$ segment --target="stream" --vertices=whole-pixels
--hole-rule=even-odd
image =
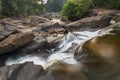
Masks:
[[[40,57],[31,55],[26,55],[21,57],[20,55],[17,59],[8,58],[10,59],[6,60],[5,64],[8,65],[23,63],[26,62],[31,61],[35,62],[33,63],[37,65],[42,65],[44,67],[46,63],[47,63],[53,60],[59,60],[69,64],[73,64],[77,63],[75,59],[73,57],[73,53],[76,47],[80,45],[82,46],[83,43],[88,40],[98,35],[98,34],[100,30],[96,30],[98,31],[86,31],[74,32],[70,32],[60,40],[59,44],[56,48],[52,50],[52,54],[47,58],[48,59]]]

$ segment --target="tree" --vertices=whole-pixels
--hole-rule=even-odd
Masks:
[[[39,0],[0,0],[2,1],[2,5],[3,11],[2,13],[7,16],[26,16],[30,15],[35,14],[43,13],[45,9],[44,8],[44,4],[43,3],[39,4],[36,2]]]
[[[95,7],[99,7],[113,9],[111,8],[120,9],[120,0],[93,0],[94,6]]]
[[[57,12],[61,11],[63,4],[67,1],[65,0],[48,0],[46,6],[46,10],[49,12]]]
[[[71,20],[76,20],[81,18],[85,12],[87,12],[90,7],[92,4],[92,0],[67,0],[67,1],[64,5],[62,9],[61,14],[62,16],[66,17]]]

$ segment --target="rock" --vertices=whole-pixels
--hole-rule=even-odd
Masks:
[[[27,18],[30,18],[29,22],[29,26],[32,27],[40,26],[45,25],[47,26],[49,22],[50,23],[52,22],[48,19],[40,16],[31,16]]]
[[[4,30],[4,27],[1,23],[0,26],[0,32]]]
[[[20,18],[8,18],[2,19],[0,23],[6,25],[8,25],[10,27],[10,26],[14,26],[15,27],[14,28],[18,28],[18,29],[22,28],[23,30],[23,28],[32,27],[37,27],[41,24],[51,23],[52,22],[48,19],[41,16],[28,16],[30,17]],[[13,29],[13,27],[11,28],[12,29]],[[9,28],[9,29],[10,29],[10,28]]]
[[[50,34],[50,35],[55,34],[66,34],[68,32],[63,28],[65,27],[61,27],[63,26],[58,23],[53,24],[51,27],[45,27],[40,30],[44,30]]]
[[[46,37],[47,41],[50,43],[54,43],[55,41],[55,44],[57,40],[58,41],[66,35],[62,34],[53,34],[50,36]],[[54,46],[54,45],[53,44],[53,46]]]
[[[18,32],[23,33],[33,33],[34,28],[28,27],[30,28],[20,29],[19,28]]]
[[[112,20],[114,21],[113,25],[114,24],[118,22],[120,22],[120,11],[115,11],[108,14],[112,16]]]
[[[54,78],[54,77],[50,75],[44,75],[46,76],[41,76],[35,80],[57,80],[55,79]]]
[[[92,17],[84,18],[80,20],[74,22],[70,22],[72,23],[66,25],[65,28],[69,30],[69,31],[73,30],[74,31],[85,30],[89,30],[98,28],[102,28],[106,27],[110,25],[110,20],[111,22],[112,17],[108,15],[103,15],[105,16],[100,16]]]
[[[82,69],[81,71],[80,68],[81,66],[78,64],[69,64],[59,61],[55,61],[53,60],[52,62],[48,62],[46,65],[47,76],[49,76],[49,78],[53,79],[51,80],[87,80],[86,76],[82,73]],[[50,79],[45,79],[45,80],[49,80]],[[37,79],[40,80],[42,79]]]
[[[7,80],[8,79],[7,76],[7,71],[8,71],[7,67],[2,67],[4,68],[0,68],[0,80]]]
[[[2,30],[0,33],[0,34],[4,36],[8,36],[13,33],[11,32],[6,30]]]
[[[39,16],[30,16],[31,18],[31,23],[35,23],[33,22],[37,23],[35,22],[40,23],[50,22],[50,20],[46,18]]]
[[[39,23],[38,26],[39,28],[50,27],[52,26],[52,23],[51,22],[48,22],[44,23]]]
[[[17,28],[13,26],[2,24],[0,24],[0,41],[1,41],[10,35],[13,34],[17,33]]]
[[[42,66],[38,65],[34,65],[33,63],[28,62],[23,64],[22,64],[18,67],[16,67],[18,68],[14,70],[10,78],[10,80],[33,80],[42,75],[45,73],[44,68],[43,70]]]
[[[0,56],[0,67],[6,66],[5,65],[5,61],[6,59],[2,56]]]
[[[62,27],[59,23],[55,23],[55,24],[52,25],[52,24],[48,26],[38,27],[35,28],[35,30],[34,28],[32,32],[37,36],[41,35],[42,36],[46,38],[48,42],[51,42],[56,39],[65,35],[67,32],[64,28],[65,27]]]
[[[5,37],[6,36],[0,35],[0,41],[2,41]]]
[[[99,15],[97,10],[91,9],[83,15],[83,18],[88,17],[98,16]]]
[[[6,25],[5,24],[4,29],[8,31],[13,31],[17,30],[17,27],[15,27],[10,25]]]
[[[18,48],[23,46],[27,44],[32,41],[35,36],[31,33],[19,33],[11,35],[10,36],[1,42],[0,43],[0,54],[2,54],[10,52],[15,50],[18,49]]]
[[[35,40],[30,43],[20,48],[13,52],[12,53],[10,56],[6,56],[9,58],[9,57],[13,58],[17,58],[15,57],[20,56],[29,55],[27,54],[32,55],[36,55],[41,57],[45,57],[49,55],[50,55],[51,50],[51,46],[50,45],[46,40],[44,37],[40,37],[40,35],[38,40],[35,39],[37,38],[33,39]]]
[[[115,10],[103,9],[91,9],[86,13],[85,14],[83,17],[83,18],[86,17],[98,16],[107,14],[113,12],[115,12]]]
[[[117,23],[101,30],[98,36],[99,37],[95,37],[90,40],[86,41],[83,45],[82,48],[80,47],[77,48],[74,54],[75,59],[81,63],[86,66],[87,71],[85,71],[85,73],[90,79],[95,80],[119,80],[120,78],[120,48],[119,50],[120,44],[119,46],[120,42],[120,23]]]
[[[8,80],[11,75],[15,69],[20,65],[16,64],[15,65],[3,67],[0,67],[0,80]]]
[[[21,64],[17,64],[9,66],[3,67],[0,68],[0,80],[34,80],[38,78],[40,76],[44,75],[45,74],[45,70],[41,67],[43,66],[38,65],[34,65],[33,62],[28,62]]]

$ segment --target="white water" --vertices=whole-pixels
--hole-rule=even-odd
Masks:
[[[76,61],[73,57],[73,53],[68,53],[70,52],[66,53],[65,51],[67,51],[73,44],[77,44],[74,46],[82,45],[84,41],[85,42],[87,40],[88,40],[98,35],[99,31],[100,30],[92,32],[88,31],[84,31],[76,32],[68,33],[60,42],[59,46],[56,47],[57,51],[54,51],[53,54],[50,55],[47,59],[40,57],[36,56],[28,55],[21,57],[20,57],[17,59],[11,59],[11,58],[6,61],[6,65],[9,65],[23,63],[28,61],[32,61],[35,63],[33,64],[42,65],[44,68],[44,65],[48,62],[55,60],[58,60],[63,61],[70,64],[75,64],[76,62]],[[75,50],[73,49],[77,47],[73,47],[72,50]]]
[[[43,0],[44,2],[45,5],[47,2],[47,0]],[[41,5],[41,1],[37,1],[39,5],[40,3]]]

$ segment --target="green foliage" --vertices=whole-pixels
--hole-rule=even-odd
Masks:
[[[105,8],[114,9],[119,9],[120,7],[120,0],[93,0],[94,6],[95,7]]]
[[[2,12],[2,5],[0,0],[0,16]]]
[[[48,0],[46,6],[46,10],[49,12],[56,12],[60,11],[63,5],[66,1],[67,0]]]
[[[67,1],[64,5],[62,9],[61,14],[62,16],[66,17],[71,20],[76,20],[80,18],[85,14],[83,13],[86,13],[92,4],[92,0],[67,0]]]
[[[28,16],[29,15],[43,13],[44,11],[44,4],[42,3],[43,4],[39,4],[38,5],[37,0],[1,0],[2,2],[3,11],[1,12],[5,15],[10,16]]]

